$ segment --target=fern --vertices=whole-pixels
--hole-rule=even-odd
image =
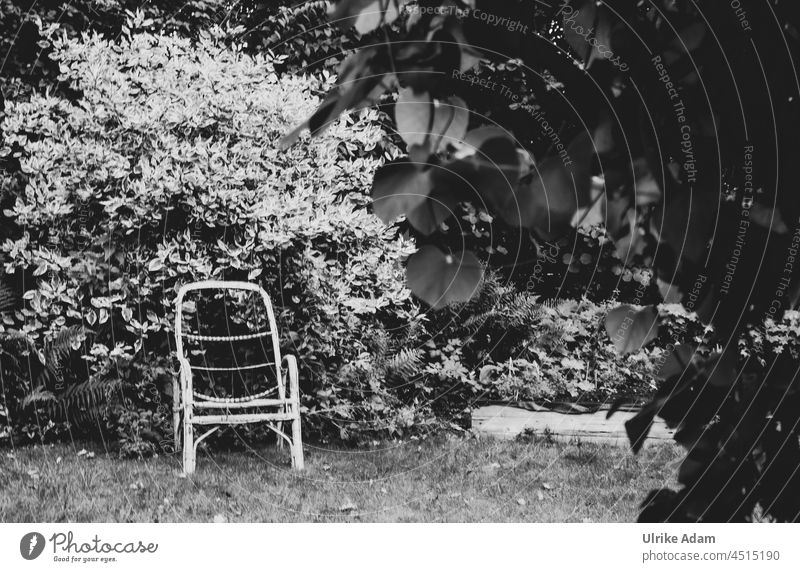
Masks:
[[[92,378],[69,386],[61,393],[56,393],[51,389],[53,382],[61,380],[62,365],[69,360],[76,344],[82,343],[87,332],[81,325],[62,328],[54,338],[46,343],[43,351],[38,352],[29,337],[21,333],[6,334],[7,339],[23,343],[28,351],[38,356],[38,372],[33,376],[36,386],[20,403],[22,409],[33,407],[42,407],[49,419],[80,424],[100,418],[108,405],[113,402],[113,393],[121,388],[122,382],[117,379],[106,379]]]
[[[5,283],[0,280],[0,313],[10,311],[15,308],[17,301],[17,297],[13,290]]]
[[[71,386],[60,395],[55,395],[43,386],[39,386],[22,401],[23,408],[34,406],[43,406],[49,418],[59,421],[69,421],[78,425],[101,418],[103,414],[114,401],[114,393],[121,390],[122,382],[118,379],[89,378],[91,379]]]
[[[58,334],[50,341],[45,346],[45,350],[40,358],[44,367],[37,379],[38,382],[42,384],[53,380],[58,379],[61,366],[70,356],[76,343],[81,343],[86,335],[86,330],[81,326],[76,325],[68,327],[62,328]]]
[[[394,356],[386,361],[385,369],[387,378],[392,378],[409,379],[419,374],[423,363],[421,350],[416,349],[402,349]]]

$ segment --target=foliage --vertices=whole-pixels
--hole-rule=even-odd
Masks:
[[[480,293],[467,304],[455,305],[431,315],[427,328],[431,332],[430,353],[434,359],[427,369],[445,379],[449,376],[466,380],[483,399],[511,401],[577,401],[592,404],[622,400],[632,401],[648,397],[655,388],[653,381],[659,360],[669,345],[701,340],[703,327],[695,318],[673,305],[663,305],[659,312],[667,326],[653,348],[639,348],[629,356],[619,356],[612,341],[600,335],[598,326],[606,314],[613,310],[614,301],[595,303],[587,299],[541,301],[537,295],[517,291],[513,285],[502,284],[494,277],[487,281]],[[475,396],[465,394],[463,403],[469,403]]]
[[[433,424],[435,413],[454,420],[486,389],[477,383],[479,362],[458,357],[463,331],[433,332],[417,312],[400,280],[398,262],[412,251],[408,242],[396,239],[362,208],[368,200],[360,195],[383,156],[395,152],[376,123],[376,112],[332,127],[323,140],[285,156],[272,145],[291,118],[313,106],[312,95],[328,78],[276,78],[271,59],[228,48],[226,35],[204,35],[197,41],[130,32],[115,43],[94,34],[84,41],[65,40],[53,29],[48,40],[63,71],[61,83],[83,94],[77,104],[61,95],[36,95],[10,103],[2,126],[7,138],[1,153],[9,163],[0,186],[10,230],[3,244],[4,267],[19,303],[5,309],[3,330],[25,340],[24,363],[7,363],[5,396],[19,435],[29,439],[106,428],[119,439],[124,452],[138,455],[169,447],[171,383],[176,367],[170,356],[174,294],[179,283],[211,277],[259,280],[272,294],[277,306],[285,350],[299,355],[308,430],[323,436],[349,439],[378,433],[396,435]],[[210,379],[214,391],[225,393],[233,390]],[[515,394],[498,390],[498,397],[513,398]]]
[[[795,1],[781,0],[769,4],[741,1],[746,27],[738,13],[710,3],[569,0],[549,6],[529,0],[503,4],[481,0],[422,0],[412,4],[401,34],[363,48],[342,62],[337,83],[314,113],[284,138],[289,148],[306,128],[317,137],[345,111],[376,103],[386,91],[399,91],[394,117],[409,156],[381,167],[373,181],[374,211],[388,223],[402,215],[422,246],[407,264],[408,283],[417,295],[431,305],[468,300],[475,291],[476,273],[453,270],[452,258],[472,259],[462,244],[455,248],[447,236],[463,203],[472,203],[503,224],[520,229],[540,250],[544,244],[570,236],[576,223],[602,222],[621,259],[652,265],[665,299],[697,312],[706,327],[702,343],[675,347],[661,365],[662,383],[655,397],[628,426],[631,443],[638,449],[656,413],[677,429],[676,440],[688,450],[680,472],[681,491],[654,490],[643,505],[641,520],[749,520],[757,507],[780,521],[800,518],[800,464],[798,368],[789,351],[771,357],[767,369],[755,368],[737,352],[738,343],[749,330],[761,328],[798,304],[800,289],[796,260],[800,230],[800,204],[792,193],[800,109],[800,92],[794,63],[800,53],[800,9]],[[339,0],[333,15],[363,34],[395,22],[406,1]],[[608,313],[607,327],[622,352],[634,351],[656,336],[654,311],[629,307]],[[527,120],[511,121],[512,113],[481,113],[468,97],[476,84],[487,88],[484,73],[513,75],[514,85],[500,85],[512,108],[529,112]],[[759,54],[772,54],[767,65]]]
[[[53,24],[59,25],[70,37],[79,38],[82,33],[99,32],[109,39],[116,39],[127,29],[133,28],[196,39],[200,33],[218,26],[228,42],[235,41],[248,52],[257,53],[269,50],[281,57],[276,60],[276,70],[320,72],[356,45],[354,35],[320,21],[327,8],[326,1],[296,2],[289,0],[187,0],[177,5],[170,0],[36,0],[0,0],[0,54],[4,55],[0,67],[3,88],[7,98],[17,92],[31,89],[64,88],[57,80],[59,72],[57,63],[51,58],[53,46],[39,31]]]
[[[91,396],[90,409],[106,398],[106,421],[126,438],[128,452],[143,449],[141,434],[153,433],[152,442],[168,438],[169,406],[169,391],[175,365],[170,358],[175,294],[179,285],[199,279],[244,279],[262,283],[276,303],[284,350],[298,355],[309,430],[320,430],[331,423],[313,410],[339,397],[325,397],[343,365],[355,361],[370,342],[370,331],[407,323],[417,313],[399,277],[399,260],[410,252],[408,243],[395,237],[363,208],[364,199],[350,192],[365,188],[384,151],[375,111],[332,127],[327,136],[307,148],[283,155],[274,144],[293,116],[309,112],[321,80],[309,77],[278,80],[271,59],[228,48],[218,36],[203,33],[198,40],[127,32],[115,43],[94,33],[81,41],[65,39],[55,29],[48,32],[61,73],[60,80],[84,94],[78,103],[47,93],[8,103],[2,126],[6,140],[0,154],[17,164],[17,171],[3,173],[4,215],[13,222],[13,232],[2,244],[6,280],[23,302],[3,314],[3,332],[20,332],[39,353],[76,327],[86,339],[76,344],[62,373],[42,380],[21,368],[14,379],[4,378],[9,410],[18,410],[20,392],[37,396],[38,429],[46,433],[55,402],[72,410]],[[220,322],[234,328],[248,317],[244,315]],[[365,400],[352,407],[372,408]]]
[[[329,69],[339,63],[345,53],[357,46],[357,36],[350,31],[341,29],[326,21],[324,17],[329,5],[326,0],[312,0],[274,7],[262,3],[254,2],[252,7],[239,6],[240,17],[233,19],[245,30],[241,36],[241,41],[245,42],[249,51],[256,52],[270,51],[278,56],[277,69],[298,73],[311,73]]]

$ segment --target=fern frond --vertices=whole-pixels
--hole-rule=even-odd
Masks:
[[[417,375],[420,371],[422,364],[422,351],[416,349],[402,349],[394,356],[387,361],[386,366],[386,376],[404,379],[409,379]]]
[[[62,328],[56,336],[50,341],[45,344],[43,364],[44,368],[39,376],[38,381],[43,383],[49,380],[53,380],[59,378],[59,370],[64,362],[69,359],[71,353],[75,342],[82,342],[85,335],[85,331],[83,327],[79,325],[70,326]]]
[[[6,284],[0,280],[0,312],[12,311],[15,307],[17,302],[17,297],[13,290]]]
[[[101,415],[107,405],[113,401],[113,394],[121,389],[122,383],[119,379],[91,379],[71,386],[60,395],[56,395],[40,386],[23,400],[23,406],[44,405],[49,416],[54,419],[79,423],[95,419]]]
[[[76,325],[62,328],[59,332],[46,346],[46,354],[48,361],[53,361],[57,363],[61,363],[68,358],[73,350],[73,344],[77,341],[82,341],[85,336],[84,326]]]
[[[54,394],[43,386],[39,386],[22,400],[21,405],[24,409],[33,405],[39,405],[44,403],[51,404],[57,400]]]
[[[15,330],[9,330],[0,334],[0,354],[9,357],[18,367],[21,357],[30,355],[30,353],[35,352],[35,346],[34,342],[29,335],[23,332]]]

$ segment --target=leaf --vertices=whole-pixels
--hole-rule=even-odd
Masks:
[[[613,342],[618,352],[623,355],[639,351],[644,345],[656,338],[658,331],[657,322],[658,314],[654,308],[649,307],[639,310],[629,305],[624,305],[610,311],[606,317],[605,322],[606,331]]]
[[[563,20],[564,38],[573,49],[584,61],[589,68],[596,59],[614,58],[611,46],[611,21],[607,9],[598,6],[594,0],[588,0],[579,5],[579,9],[575,9],[571,6],[565,5],[560,9],[564,16]]]
[[[738,349],[736,343],[729,343],[723,352],[710,355],[709,366],[705,369],[710,370],[708,376],[708,383],[714,387],[726,388],[731,386],[736,380],[738,376],[738,360],[737,353]]]
[[[428,236],[437,230],[442,223],[454,215],[456,206],[460,199],[464,198],[462,193],[459,192],[459,188],[435,188],[426,200],[407,214],[407,220],[413,227],[424,235]]]
[[[462,61],[464,46],[458,43],[454,35],[451,31],[438,27],[435,32],[421,39],[408,39],[392,47],[391,56],[387,55],[387,67],[390,56],[394,61],[394,68],[401,85],[414,87],[418,90],[430,91],[439,93],[445,85],[453,70],[462,66]]]
[[[657,278],[657,286],[665,304],[681,304],[683,299],[683,294],[678,285],[670,283],[659,278]]]
[[[151,260],[148,266],[148,272],[156,272],[164,268],[164,264],[162,260],[158,258],[154,258],[156,259]]]
[[[483,277],[483,266],[473,253],[466,251],[457,252],[451,255],[446,255],[436,247],[428,245],[423,247],[409,259],[406,271],[408,284],[413,293],[435,309],[441,308],[453,302],[467,302],[477,290]]]
[[[661,201],[662,196],[662,192],[645,158],[640,158],[633,161],[634,175],[634,194],[636,206],[646,206],[656,204]]]
[[[573,188],[576,196],[577,206],[585,206],[589,201],[591,185],[591,174],[592,162],[595,152],[595,148],[593,140],[589,132],[584,131],[575,137],[570,143],[567,148],[567,154],[570,162],[568,166],[568,170],[572,178]]]
[[[664,54],[664,61],[669,65],[674,63],[680,59],[681,55],[694,51],[699,47],[706,35],[707,28],[705,23],[701,22],[693,22],[681,30],[678,35],[670,44],[670,49],[666,50]]]
[[[561,159],[557,157],[549,157],[536,166],[536,172],[530,181],[520,183],[513,202],[507,203],[501,213],[506,221],[510,224],[537,231],[544,236],[548,237],[558,233],[562,229],[569,225],[577,208],[577,202],[571,190],[571,181]]]
[[[627,233],[618,232],[619,236],[614,239],[615,255],[626,265],[630,264],[637,255],[643,254],[646,244],[643,236],[637,224],[637,214],[635,209],[631,208],[625,212],[623,222],[620,228],[627,228]]]
[[[653,423],[657,409],[651,404],[644,407],[633,417],[625,422],[625,427],[633,453],[637,453],[641,449],[648,435]]]
[[[520,176],[520,157],[512,140],[501,130],[491,128],[474,130],[466,134],[464,143],[456,153],[457,159],[443,166],[436,176],[436,189],[455,189],[458,195],[464,197],[476,193],[500,212],[501,216],[507,219],[511,217],[518,211],[515,190]]]
[[[465,138],[469,121],[469,110],[465,100],[454,96],[442,101],[435,101],[435,109],[434,126],[432,132],[436,137],[435,147],[431,150],[434,152],[440,152],[450,144],[461,141]]]
[[[432,127],[433,100],[427,92],[418,93],[410,87],[400,89],[398,100],[395,107],[395,118],[398,133],[410,148],[413,145],[424,145],[428,138],[429,131]]]
[[[694,375],[697,370],[693,363],[693,359],[697,350],[696,346],[685,344],[680,344],[672,349],[666,358],[660,361],[657,365],[654,372],[655,377],[659,379],[666,380],[686,372],[690,375]]]
[[[407,0],[341,0],[329,9],[329,19],[341,28],[346,29],[354,26],[359,33],[363,35],[372,31],[382,24],[390,24],[399,16],[398,6],[402,6]]]
[[[594,131],[592,137],[593,142],[596,154],[605,154],[613,151],[615,147],[613,133],[613,126],[610,115],[606,113],[602,117]]]
[[[658,490],[652,490],[640,507],[641,510],[637,522],[644,523],[663,523],[676,516],[676,506],[679,502],[678,494],[674,491],[669,489],[660,489]]]
[[[466,104],[461,98],[451,97],[444,101],[434,101],[427,92],[419,93],[410,87],[401,89],[399,98],[395,108],[395,117],[399,133],[409,147],[416,146],[423,146],[431,153],[436,153],[444,149],[448,143],[462,141],[466,135],[469,113]]]
[[[372,194],[374,211],[384,223],[388,224],[395,220],[398,216],[407,215],[425,202],[432,189],[431,171],[423,169],[421,165],[402,161],[387,164],[378,169],[373,180]]]
[[[591,167],[594,148],[591,136],[587,132],[583,132],[570,143],[565,157],[548,157],[537,166],[534,174],[530,181],[521,183],[516,194],[514,204],[505,204],[504,217],[507,222],[536,231],[545,238],[552,238],[564,232],[570,227],[578,208],[588,203],[592,186]]]
[[[474,156],[487,141],[495,139],[508,139],[513,146],[509,132],[496,126],[482,126],[467,132],[462,143],[458,146],[457,158],[464,158]]]
[[[654,218],[660,242],[664,243],[671,247],[677,258],[684,257],[693,262],[699,263],[706,250],[708,241],[715,228],[715,220],[720,199],[709,192],[690,191],[680,190],[664,196],[664,202],[656,210]]]
[[[607,230],[610,236],[615,239],[623,235],[624,228],[630,231],[635,231],[635,212],[629,211],[630,205],[630,200],[628,196],[623,195],[618,197],[609,199],[603,202],[605,214],[604,221]],[[633,228],[631,225],[631,217],[633,220]]]
[[[780,211],[776,206],[774,209],[756,202],[754,202],[749,209],[749,214],[750,218],[755,224],[772,232],[783,235],[788,233],[790,229],[785,222]]]

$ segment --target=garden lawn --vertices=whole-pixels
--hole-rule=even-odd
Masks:
[[[650,489],[673,484],[680,450],[672,444],[649,444],[637,457],[624,447],[590,444],[557,444],[541,440],[518,441],[449,437],[381,444],[372,449],[338,450],[307,447],[305,473],[293,474],[288,465],[288,454],[270,447],[242,452],[199,454],[197,473],[189,478],[181,473],[179,455],[161,456],[145,460],[123,460],[92,445],[52,445],[0,450],[0,522],[27,521],[63,522],[110,521],[135,522],[202,521],[320,521],[325,522],[428,521],[593,521],[598,522],[635,521],[638,505]]]

